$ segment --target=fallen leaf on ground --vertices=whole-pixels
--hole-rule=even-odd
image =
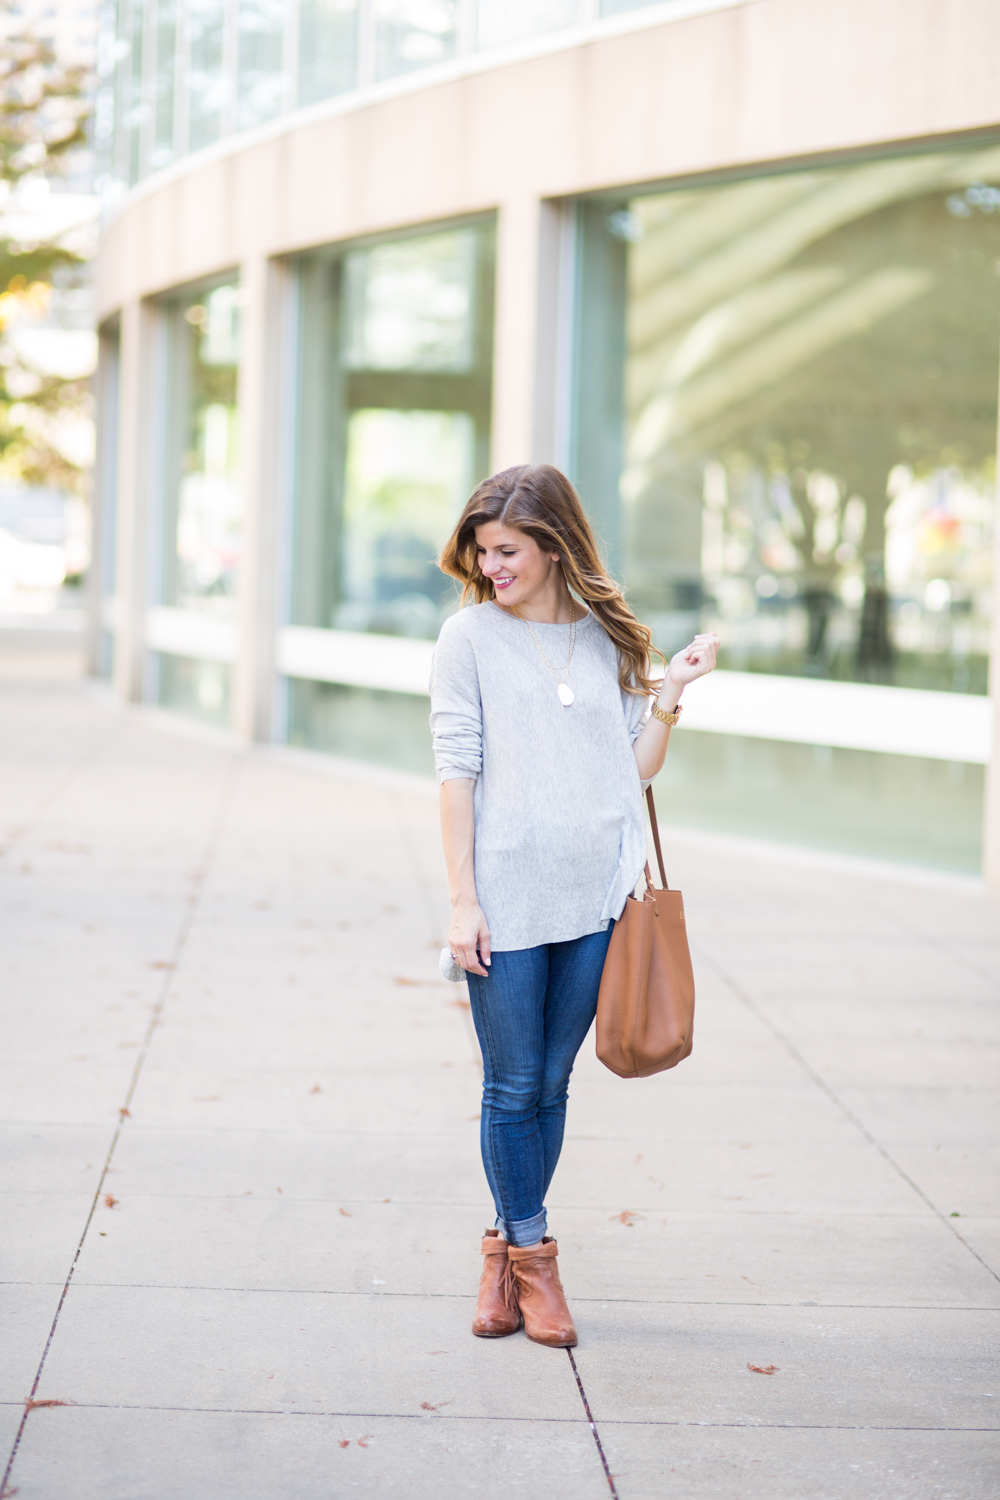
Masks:
[[[112,1209],[119,1205],[120,1200],[119,1200],[110,1193],[105,1193],[103,1200],[104,1206],[110,1209]]]
[[[309,1094],[317,1094],[321,1092],[321,1086],[318,1084],[314,1086],[309,1090]]]
[[[453,1397],[450,1400],[434,1404],[425,1401],[421,1402],[421,1409],[436,1412],[442,1407],[452,1404]]]
[[[396,976],[393,981],[400,986],[420,986],[426,982],[419,979],[415,979],[403,976]]]
[[[643,1218],[643,1215],[630,1211],[622,1211],[620,1214],[612,1216],[612,1221],[620,1222],[627,1227],[632,1227],[635,1221]]]
[[[746,1368],[752,1372],[759,1373],[770,1376],[777,1372],[778,1368],[772,1364],[765,1366],[760,1366],[748,1363]]]
[[[174,963],[169,961],[155,961],[149,965],[150,968],[156,970],[169,970],[175,967]]]
[[[282,1194],[282,1190],[280,1187],[276,1187],[276,1191],[280,1194]]]
[[[119,1110],[120,1116],[123,1118],[131,1118],[131,1114],[130,1110],[126,1107],[121,1107]]]
[[[33,1400],[29,1398],[25,1403],[25,1408],[26,1412],[35,1409],[61,1407],[74,1405],[75,1402],[57,1399],[41,1399]]]
[[[343,1449],[350,1445],[350,1440],[346,1439],[340,1439],[339,1442],[339,1447]]]
[[[351,1217],[354,1215],[340,1206],[339,1213],[343,1216],[347,1217]]]
[[[373,1435],[366,1435],[357,1439],[356,1440],[359,1446],[363,1448],[367,1448],[369,1442],[373,1440]]]
[[[450,1005],[465,1010],[471,1010],[471,1002],[465,999],[457,998],[446,1002]]]

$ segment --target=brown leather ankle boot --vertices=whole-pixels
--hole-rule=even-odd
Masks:
[[[538,1246],[523,1248],[509,1245],[508,1255],[513,1271],[517,1289],[517,1297],[527,1336],[534,1341],[553,1347],[571,1347],[577,1344],[577,1334],[567,1306],[557,1266],[557,1243],[552,1237],[545,1237]]]
[[[472,1330],[478,1337],[503,1337],[518,1332],[521,1322],[514,1279],[507,1254],[508,1245],[497,1229],[484,1231],[481,1249],[484,1261]]]

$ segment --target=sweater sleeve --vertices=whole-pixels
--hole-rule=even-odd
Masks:
[[[453,616],[445,622],[434,651],[430,677],[431,714],[430,721],[438,783],[460,778],[478,779],[482,768],[482,709],[476,656],[468,634],[459,623],[459,617]]]
[[[649,719],[652,699],[646,696],[630,694],[623,691],[621,695],[626,722],[631,743],[634,744]]]

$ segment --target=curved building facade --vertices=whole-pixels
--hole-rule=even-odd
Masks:
[[[721,671],[693,690],[663,778],[673,822],[1000,878],[1000,798],[989,782],[996,749],[989,660],[997,658],[995,503],[1000,312],[1000,114],[989,61],[1000,45],[1000,14],[990,0],[682,0],[658,4],[472,0],[133,1],[124,5],[99,115],[109,209],[97,270],[102,342],[93,661],[125,700],[156,702],[259,740],[284,742],[418,771],[430,769],[425,676],[434,637],[457,600],[433,560],[471,486],[489,471],[528,460],[556,462],[573,476],[634,607],[668,653],[701,627],[723,635]]]

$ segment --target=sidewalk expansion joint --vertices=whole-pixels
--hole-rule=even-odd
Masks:
[[[10,1477],[73,1277],[80,1259],[89,1229],[105,1188],[106,1179],[140,1079],[141,1073],[198,911],[205,884],[219,841],[232,797],[241,760],[235,756],[222,787],[216,812],[208,832],[200,862],[192,879],[178,928],[170,961],[166,966],[160,992],[153,1008],[112,1137],[85,1223],[66,1277],[51,1325],[0,1484],[0,1500],[14,1492],[9,1485]],[[93,752],[94,758],[112,736],[108,736]]]
[[[86,1401],[65,1402],[66,1409],[85,1411],[121,1411],[223,1416],[257,1416],[364,1421],[372,1420],[459,1423],[463,1422],[524,1423],[534,1426],[588,1426],[597,1440],[596,1423],[585,1418],[467,1414],[390,1411],[366,1411],[285,1407],[246,1408],[242,1407]],[[746,1431],[786,1431],[920,1433],[992,1433],[1000,1430],[997,1426],[909,1424],[884,1424],[738,1421],[714,1421],[690,1419],[650,1418],[645,1419],[608,1418],[601,1421],[605,1427],[701,1428]],[[0,1408],[17,1407],[23,1403],[0,1400]],[[607,1476],[617,1500],[612,1476]]]
[[[590,1428],[613,1500],[618,1500],[618,1495],[614,1481],[614,1477],[610,1470],[597,1427],[594,1421],[589,1403],[571,1347],[566,1349],[567,1353]]]
[[[1000,1304],[873,1303],[748,1301],[703,1299],[687,1299],[627,1298],[574,1296],[574,1303],[630,1306],[736,1308],[766,1311],[776,1309],[807,1309],[812,1313],[846,1310],[890,1312],[907,1311],[934,1313],[1000,1314]],[[242,1286],[197,1283],[101,1281],[77,1279],[75,1285],[85,1289],[148,1290],[171,1292],[205,1292],[245,1296],[254,1295],[435,1300],[474,1303],[474,1294],[461,1292],[401,1291],[319,1287]],[[39,1287],[63,1286],[59,1281],[29,1281],[22,1278],[17,1280],[0,1279],[0,1286]]]
[[[843,1102],[835,1091],[810,1064],[794,1044],[769,1017],[766,1013],[722,966],[702,949],[698,956],[723,982],[740,1002],[751,1012],[801,1069],[884,1160],[926,1205],[940,1222],[995,1281],[1000,1282],[1000,1273],[987,1262],[962,1235],[949,1217],[941,1210],[868,1129],[856,1114]]]

